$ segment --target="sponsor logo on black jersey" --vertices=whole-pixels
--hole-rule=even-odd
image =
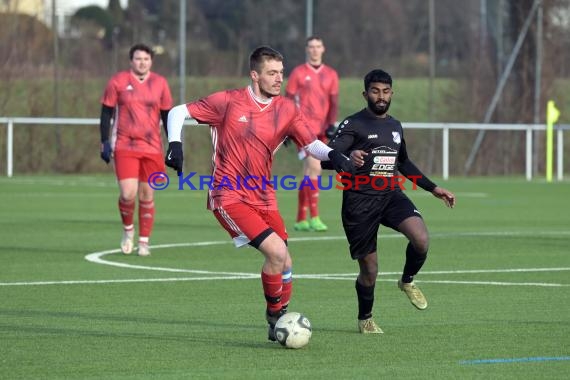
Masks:
[[[397,144],[400,144],[401,142],[401,137],[399,132],[395,131],[392,132],[393,137],[393,141]]]
[[[382,146],[374,148],[373,148],[371,152],[373,154],[388,154],[395,155],[397,154],[397,150],[391,148],[386,146]]]

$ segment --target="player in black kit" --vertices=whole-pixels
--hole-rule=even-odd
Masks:
[[[427,256],[429,239],[428,232],[420,213],[409,198],[400,189],[407,180],[407,188],[412,188],[414,183],[439,198],[449,207],[455,206],[455,197],[453,193],[436,185],[425,176],[408,157],[401,123],[387,114],[393,93],[391,76],[383,70],[374,70],[365,75],[363,95],[367,102],[367,108],[348,117],[341,123],[336,135],[328,145],[349,156],[357,168],[354,175],[346,174],[342,180],[344,187],[342,209],[342,223],[349,243],[351,257],[358,261],[360,269],[355,285],[358,301],[358,326],[361,333],[383,333],[372,318],[375,285],[378,272],[377,245],[377,235],[380,224],[391,228],[405,235],[409,242],[406,249],[406,259],[402,276],[397,285],[407,296],[413,305],[420,310],[427,309],[427,300],[413,280],[425,261]],[[323,168],[328,168],[324,161]]]

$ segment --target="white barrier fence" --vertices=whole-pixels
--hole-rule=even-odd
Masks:
[[[546,131],[546,126],[542,124],[488,124],[466,123],[403,123],[404,129],[434,129],[442,131],[442,176],[445,181],[449,178],[449,134],[450,130],[481,130],[504,131],[526,131],[525,167],[526,179],[531,181],[532,177],[532,157],[533,131]],[[18,124],[37,125],[84,125],[99,126],[99,119],[91,118],[43,118],[21,117],[0,117],[0,124],[7,124],[6,137],[6,173],[7,177],[13,177],[13,146],[14,126]],[[557,173],[556,177],[559,181],[563,179],[563,130],[570,130],[570,125],[556,125],[557,155],[556,159]],[[189,125],[197,123],[193,120],[186,122]]]

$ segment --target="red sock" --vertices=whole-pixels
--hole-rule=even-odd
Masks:
[[[126,226],[132,226],[133,224],[134,215],[135,201],[128,202],[124,201],[120,198],[119,199],[118,206],[120,213],[123,225]]]
[[[311,179],[311,182],[313,186],[313,188],[309,187],[307,187],[310,212],[311,217],[315,217],[319,215],[318,206],[319,197],[319,193],[318,180],[316,179]]]
[[[298,190],[298,203],[297,222],[303,221],[307,219],[307,213],[308,201],[307,197],[306,186]]]
[[[155,212],[154,203],[153,201],[139,201],[139,237],[149,237],[152,231],[154,220],[154,216]]]
[[[267,310],[273,313],[281,311],[282,305],[282,274],[267,274],[262,271],[261,277],[264,293],[266,299],[267,305]]]
[[[292,284],[293,286],[292,270],[289,268],[282,272],[282,295],[281,299],[282,307],[285,308],[287,307],[291,298],[292,292]]]

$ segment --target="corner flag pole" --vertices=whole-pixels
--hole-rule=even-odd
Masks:
[[[552,182],[553,176],[553,126],[557,121],[561,112],[557,109],[553,100],[549,100],[547,103],[546,118],[546,178],[547,182]]]

